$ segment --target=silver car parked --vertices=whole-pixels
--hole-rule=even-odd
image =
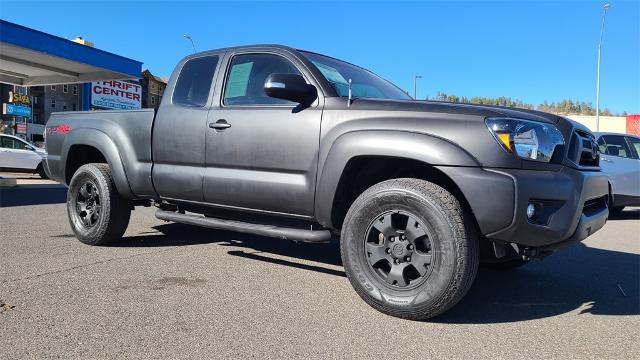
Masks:
[[[610,213],[614,214],[622,211],[625,206],[640,206],[640,137],[627,134],[609,133],[595,133],[600,152],[600,165],[602,169],[609,177],[612,197],[610,207]]]
[[[0,134],[0,171],[28,173],[37,173],[43,178],[47,178],[42,162],[43,158],[46,153],[45,149],[37,147],[36,145],[14,136],[4,134]]]

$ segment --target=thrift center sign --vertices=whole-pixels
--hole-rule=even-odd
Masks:
[[[102,108],[115,109],[137,109],[141,108],[141,98],[142,90],[139,84],[122,81],[111,80],[109,81],[100,81],[91,83],[91,105]]]

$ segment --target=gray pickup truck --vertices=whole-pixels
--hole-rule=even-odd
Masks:
[[[67,208],[71,226],[78,239],[88,245],[106,245],[122,237],[134,206],[157,206],[156,216],[163,220],[305,242],[326,242],[339,237],[344,270],[357,293],[371,306],[390,315],[412,319],[426,319],[445,312],[465,295],[475,278],[480,263],[507,270],[543,257],[559,248],[586,238],[604,225],[608,215],[609,182],[599,169],[599,154],[592,133],[562,117],[535,111],[414,100],[393,84],[360,67],[323,55],[282,46],[264,45],[221,49],[194,54],[180,61],[170,79],[159,109],[55,113],[46,125],[46,170],[50,177],[68,186]]]

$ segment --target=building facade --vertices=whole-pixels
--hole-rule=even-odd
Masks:
[[[142,108],[152,108],[156,109],[158,108],[165,90],[167,83],[167,79],[159,77],[154,75],[147,69],[142,72],[142,76],[140,82],[142,89]]]
[[[71,111],[77,111],[82,110],[82,84],[60,84],[58,85],[43,86],[41,92],[41,101],[37,101],[42,107],[42,119],[38,118],[35,122],[37,123],[46,124],[52,112]]]

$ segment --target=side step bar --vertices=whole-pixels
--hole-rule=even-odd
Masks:
[[[331,232],[328,230],[308,230],[296,228],[278,227],[278,226],[250,223],[239,221],[205,217],[200,215],[184,214],[160,209],[156,211],[156,217],[161,220],[206,227],[211,228],[252,234],[289,240],[313,243],[325,243],[331,241]]]

